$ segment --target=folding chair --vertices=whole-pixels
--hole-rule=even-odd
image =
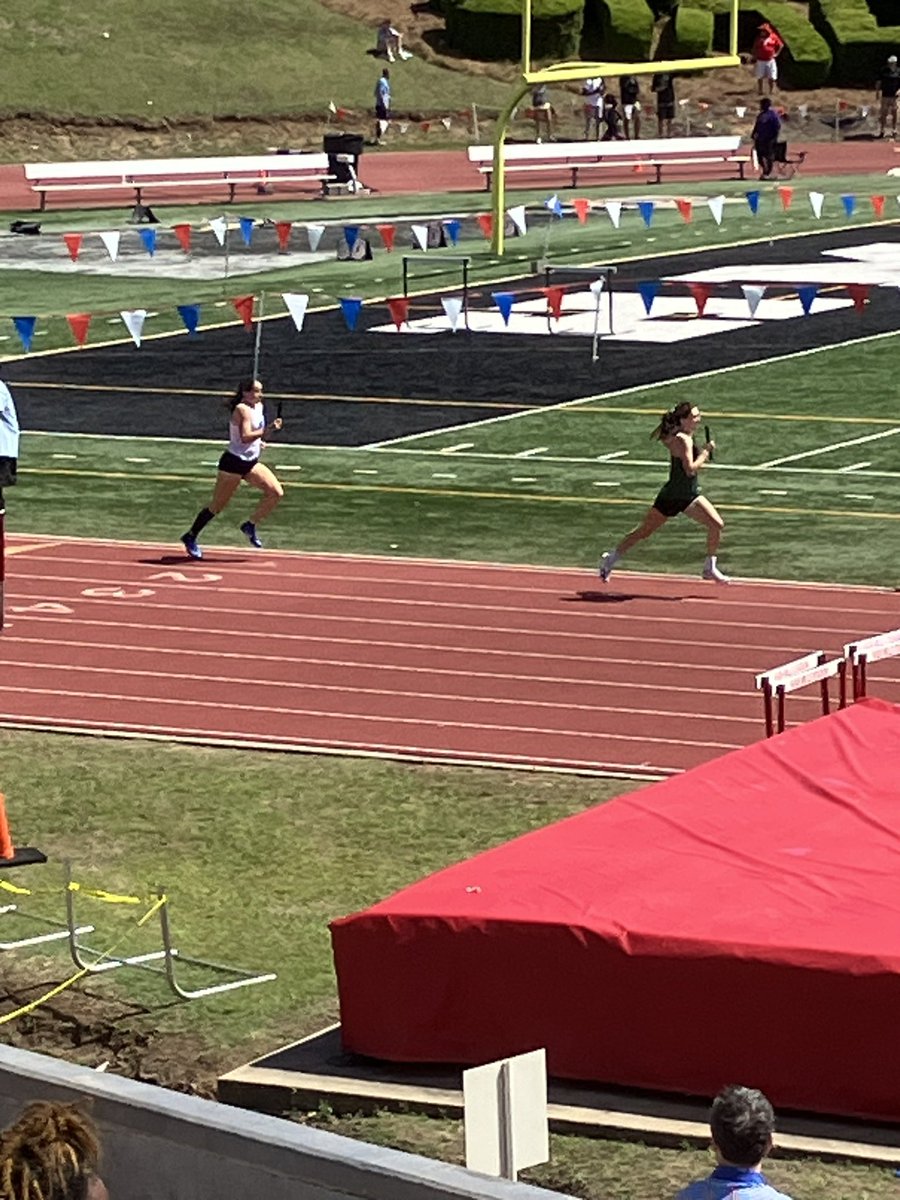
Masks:
[[[807,155],[807,151],[798,151],[794,157],[789,156],[787,142],[777,142],[773,159],[775,175],[781,179],[791,179],[801,168]]]

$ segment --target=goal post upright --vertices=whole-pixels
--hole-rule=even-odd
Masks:
[[[672,74],[729,68],[741,65],[738,50],[738,22],[739,0],[731,0],[730,14],[729,47],[726,56],[638,62],[562,62],[537,70],[531,70],[531,51],[532,0],[522,0],[521,74],[512,97],[499,116],[493,140],[492,183],[492,229],[491,246],[493,254],[501,256],[505,248],[505,171],[504,150],[506,135],[513,112],[533,85],[571,82],[596,76],[650,75],[665,72]]]

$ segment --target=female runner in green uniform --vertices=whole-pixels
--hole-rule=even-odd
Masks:
[[[613,550],[603,554],[599,570],[600,577],[605,583],[621,557],[636,544],[650,536],[670,519],[683,512],[707,528],[707,554],[702,573],[704,579],[722,583],[728,583],[730,579],[717,568],[717,551],[724,523],[714,506],[700,493],[698,473],[710,460],[715,443],[711,441],[698,451],[692,436],[702,420],[701,410],[688,402],[682,402],[665,414],[651,436],[660,439],[671,455],[669,479],[661,490],[639,526],[632,530]]]

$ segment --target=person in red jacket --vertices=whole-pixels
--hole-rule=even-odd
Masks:
[[[752,56],[755,62],[755,76],[757,80],[758,94],[763,95],[764,81],[768,80],[768,93],[773,94],[778,76],[777,59],[784,46],[783,40],[774,28],[766,21],[759,26],[752,50]]]

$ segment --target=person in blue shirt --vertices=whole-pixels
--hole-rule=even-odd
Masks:
[[[763,1160],[772,1149],[774,1128],[774,1112],[771,1103],[761,1091],[737,1085],[730,1085],[715,1097],[710,1114],[710,1125],[717,1166],[708,1178],[693,1182],[678,1193],[676,1200],[769,1200],[791,1200],[769,1184],[761,1169]]]
[[[375,86],[374,95],[375,103],[374,107],[375,115],[375,144],[381,144],[383,134],[387,129],[391,116],[391,98],[390,75],[389,69],[385,67]]]
[[[772,177],[777,142],[781,126],[780,118],[773,108],[769,97],[763,97],[759,102],[759,111],[751,134],[757,159],[761,173],[760,178],[766,180]]]
[[[7,385],[0,380],[0,511],[4,508],[3,489],[16,483],[20,430],[15,405],[11,394]]]

